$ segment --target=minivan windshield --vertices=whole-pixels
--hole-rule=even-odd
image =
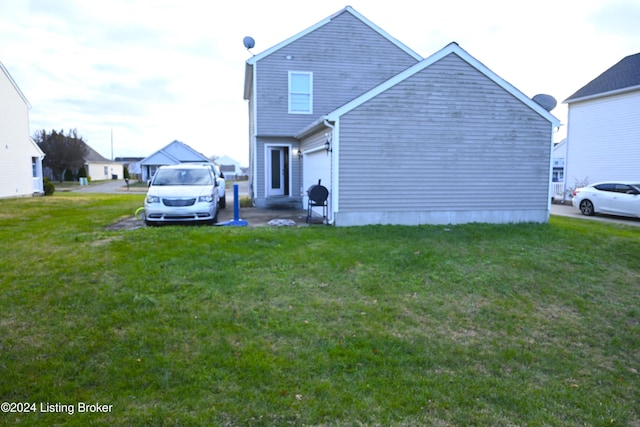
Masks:
[[[160,186],[178,186],[185,185],[196,186],[213,185],[213,182],[211,174],[208,169],[159,169],[156,174],[151,185]]]

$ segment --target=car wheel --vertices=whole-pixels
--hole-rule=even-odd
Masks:
[[[220,209],[225,209],[226,207],[226,194],[221,198],[219,200],[219,205]]]
[[[588,216],[592,216],[595,214],[595,210],[593,204],[590,200],[586,199],[581,201],[579,206],[581,211],[583,215]]]

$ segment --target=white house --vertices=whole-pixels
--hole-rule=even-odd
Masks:
[[[93,181],[115,179],[124,179],[123,163],[110,160],[101,155],[87,144],[85,144],[88,149],[85,158],[85,167],[88,175]]]
[[[44,154],[37,145],[29,136],[29,114],[30,104],[2,63],[0,63],[0,197],[12,197],[38,195],[43,194],[43,181],[42,161]]]
[[[566,188],[573,188],[577,185],[615,179],[620,180],[640,180],[640,52],[624,58],[576,92],[564,101],[568,106],[567,149],[565,181]]]
[[[215,160],[216,165],[217,164],[227,180],[231,180],[236,179],[243,174],[242,172],[241,165],[239,162],[225,155],[220,157]]]
[[[560,142],[555,144],[553,148],[552,181],[552,192],[551,194],[554,199],[561,200],[565,200],[565,188],[564,181],[567,150],[567,146],[566,139],[564,139]]]

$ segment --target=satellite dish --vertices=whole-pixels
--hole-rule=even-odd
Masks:
[[[248,36],[246,36],[245,38],[244,36],[243,43],[244,45],[247,50],[251,49],[255,46],[255,42],[253,38]]]
[[[532,100],[544,108],[545,110],[550,112],[552,110],[556,107],[557,103],[556,99],[553,96],[545,94],[538,94],[533,97]]]

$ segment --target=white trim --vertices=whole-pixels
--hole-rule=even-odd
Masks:
[[[257,88],[257,83],[256,74],[257,74],[256,65],[252,67],[252,85],[253,85],[250,102],[253,110],[248,118],[253,120],[252,129],[250,133],[252,148],[249,159],[252,170],[251,179],[251,184],[249,190],[250,196],[253,202],[258,196],[258,160],[257,121],[257,102],[256,98]]]
[[[600,92],[596,94],[589,95],[578,98],[569,98],[562,103],[571,104],[606,97],[613,96],[635,91],[640,90],[640,85],[636,85],[605,92]]]
[[[6,76],[9,81],[22,99],[25,103],[28,109],[31,109],[31,105],[30,103],[17,84],[14,80],[9,72],[2,63],[1,61],[0,64],[0,68]]]
[[[291,70],[293,71],[288,71],[288,114],[313,114],[313,72],[307,71],[295,71]],[[308,94],[309,98],[308,109],[309,110],[305,111],[292,110],[292,75],[305,75],[309,77],[309,90]],[[307,95],[307,93],[299,92],[295,92],[295,94]]]
[[[461,48],[454,42],[415,65],[398,74],[390,79],[337,109],[327,115],[328,120],[334,122],[341,116],[375,97],[381,93],[389,89],[452,53],[455,54],[489,78],[512,95],[518,99],[549,121],[556,127],[560,125],[560,121],[549,112],[531,99],[527,97],[520,91],[493,72]]]
[[[270,169],[267,165],[270,163],[270,159],[268,158],[269,148],[288,148],[289,155],[288,172],[287,170],[288,182],[289,194],[283,194],[284,197],[292,197],[292,166],[293,148],[293,144],[289,143],[277,143],[265,143],[264,146],[264,198],[265,200],[271,197],[275,197],[269,195]]]
[[[331,160],[331,198],[330,203],[331,209],[328,220],[330,224],[334,224],[335,220],[335,215],[339,210],[339,191],[340,187],[339,180],[339,168],[340,164],[339,160],[340,146],[340,121],[338,120],[332,125],[327,122],[324,123],[332,127],[331,134],[331,146],[332,152],[330,153],[332,157]]]

